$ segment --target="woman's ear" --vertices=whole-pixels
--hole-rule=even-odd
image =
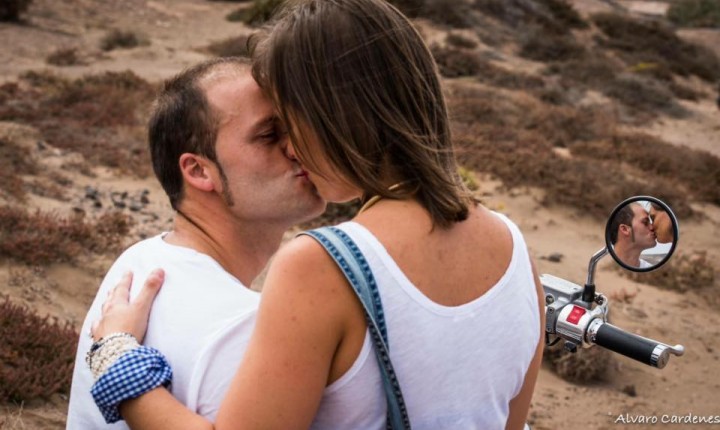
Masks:
[[[197,154],[189,153],[183,153],[180,157],[179,162],[179,166],[183,176],[184,181],[190,186],[199,190],[209,192],[215,190],[215,186],[214,177],[217,176],[212,174],[213,164],[206,158]]]

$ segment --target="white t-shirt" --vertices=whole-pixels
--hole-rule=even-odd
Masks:
[[[67,430],[112,429],[128,429],[124,421],[110,425],[106,424],[94,403],[90,391],[94,380],[85,361],[85,356],[93,341],[87,334],[93,321],[99,318],[100,310],[109,290],[114,287],[125,272],[131,270],[134,274],[131,296],[136,296],[151,270],[162,267],[166,274],[165,281],[154,303],[144,344],[158,349],[165,355],[173,370],[172,394],[191,410],[213,421],[223,397],[239,364],[254,326],[260,294],[244,286],[239,280],[228,273],[212,258],[189,248],[168,244],[162,238],[163,234],[140,242],[127,249],[115,262],[104,279],[82,327],[73,377],[67,423]],[[233,336],[228,336],[230,326]]]
[[[519,392],[539,341],[541,331],[538,298],[527,247],[518,228],[506,216],[499,215],[513,235],[513,253],[507,271],[496,284],[480,297],[463,305],[451,307],[438,304],[426,297],[411,283],[377,239],[360,224],[349,222],[338,226],[356,242],[373,272],[381,298],[386,321],[390,356],[401,387],[411,423],[414,429],[504,429],[509,413],[509,403]],[[325,389],[321,403],[313,424],[312,429],[384,429],[387,409],[378,366],[370,337],[367,333],[360,355],[346,373]]]

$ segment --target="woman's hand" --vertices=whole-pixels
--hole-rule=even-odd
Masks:
[[[155,269],[147,278],[142,289],[134,301],[130,302],[130,290],[133,276],[132,272],[127,272],[116,286],[108,292],[108,296],[102,307],[102,318],[93,322],[91,331],[92,337],[96,341],[111,333],[120,332],[126,332],[132,334],[141,343],[147,330],[148,320],[153,301],[164,281],[165,272],[161,269]]]

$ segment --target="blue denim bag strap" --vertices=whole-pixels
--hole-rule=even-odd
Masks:
[[[412,428],[409,419],[400,387],[390,359],[388,337],[381,300],[374,277],[370,268],[362,253],[352,239],[343,231],[334,227],[324,227],[301,233],[312,237],[322,245],[337,264],[360,300],[364,310],[369,331],[372,337],[377,359],[381,374],[388,407],[387,428],[397,430]]]

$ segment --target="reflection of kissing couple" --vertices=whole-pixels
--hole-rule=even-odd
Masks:
[[[635,202],[622,207],[613,219],[610,228],[611,240],[615,253],[622,262],[632,267],[645,268],[652,267],[650,263],[640,258],[642,251],[655,247],[659,243],[670,243],[673,237],[670,218],[668,214],[663,207],[655,203],[650,203],[650,211],[646,210],[640,203]]]

